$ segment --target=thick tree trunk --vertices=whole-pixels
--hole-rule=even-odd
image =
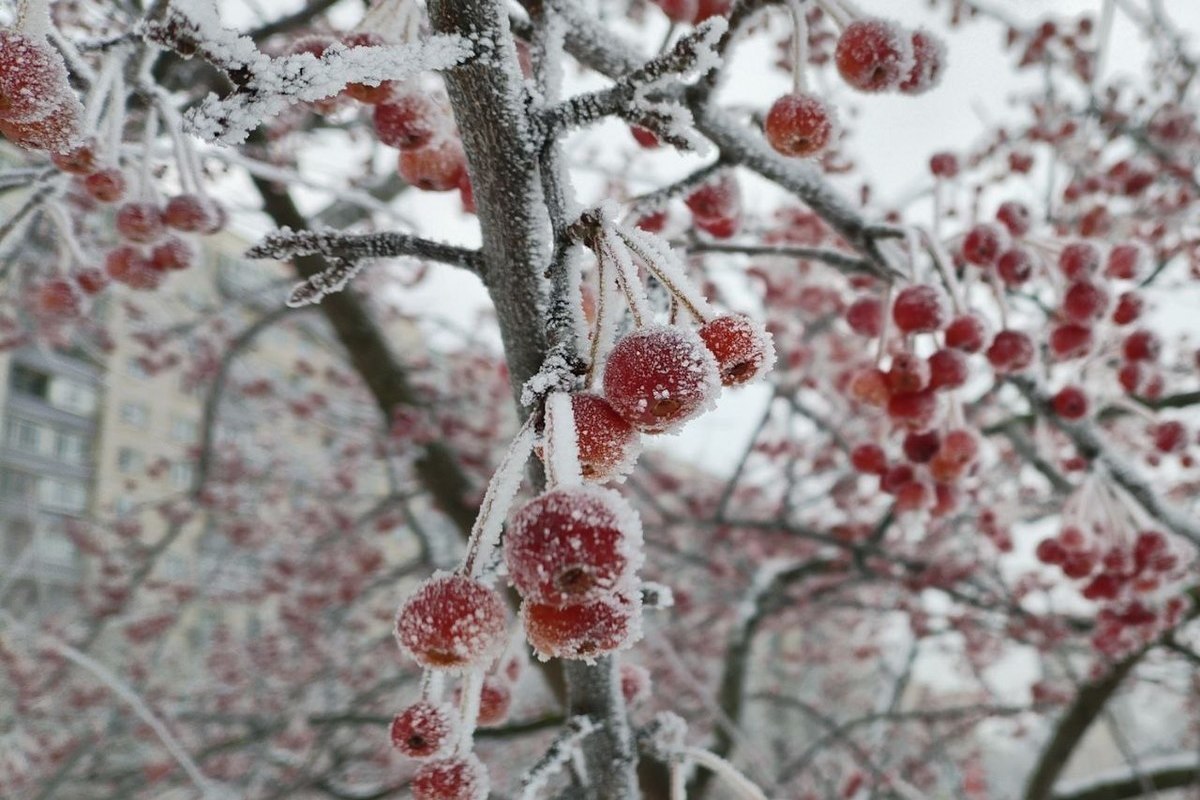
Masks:
[[[551,225],[542,189],[538,147],[531,130],[524,87],[504,5],[496,0],[430,0],[427,8],[436,32],[468,36],[483,49],[476,58],[445,73],[446,83],[469,162],[473,193],[482,234],[483,277],[496,309],[514,394],[518,399],[521,387],[541,366],[547,351],[544,274],[552,256]],[[617,658],[604,658],[591,666],[579,663],[566,664],[569,712],[589,714],[606,725],[583,742],[590,796],[599,800],[633,800],[637,798],[636,757],[619,686]]]

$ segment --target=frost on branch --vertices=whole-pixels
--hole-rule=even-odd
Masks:
[[[297,308],[318,303],[326,296],[342,291],[364,266],[362,262],[335,260],[327,269],[296,284],[289,293],[286,303],[288,307]]]
[[[456,36],[432,36],[407,44],[348,48],[338,43],[331,44],[319,58],[307,52],[273,58],[259,51],[252,40],[222,27],[213,3],[188,3],[186,11],[177,5],[170,5],[160,18],[145,20],[139,31],[148,40],[186,56],[199,55],[226,73],[237,88],[223,99],[212,93],[186,115],[190,131],[209,141],[229,145],[239,144],[265,120],[276,116],[293,103],[319,100],[339,93],[347,84],[362,83],[376,85],[385,80],[404,80],[425,71],[444,69],[464,61],[473,52],[465,40]]]
[[[521,779],[522,790],[520,796],[521,800],[535,800],[550,778],[557,774],[577,751],[579,743],[599,727],[590,717],[581,715],[573,717],[567,721],[554,741],[543,756]]]

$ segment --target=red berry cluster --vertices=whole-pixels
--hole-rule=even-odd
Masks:
[[[732,8],[733,0],[654,0],[654,2],[672,22],[696,25],[712,17],[727,15]]]
[[[851,87],[864,92],[898,91],[905,94],[920,94],[934,87],[940,79],[944,66],[944,45],[924,30],[909,31],[892,22],[877,18],[861,18],[852,22],[844,28],[836,46],[834,58],[839,74]]]
[[[1159,631],[1178,622],[1183,608],[1181,597],[1174,597],[1161,604],[1155,595],[1162,586],[1178,578],[1181,561],[1166,535],[1156,530],[1141,530],[1129,541],[1105,534],[1105,529],[1068,523],[1057,536],[1041,540],[1036,549],[1036,556],[1042,563],[1059,567],[1064,576],[1082,583],[1081,595],[1102,605],[1092,639],[1097,649],[1111,655],[1127,652],[1148,640]]]
[[[726,239],[735,235],[740,228],[742,219],[742,203],[740,186],[733,172],[725,171],[691,192],[685,199],[685,204],[691,213],[694,226],[716,239]]]
[[[57,153],[68,149],[79,136],[83,108],[69,83],[67,70],[62,56],[45,38],[13,30],[1,30],[0,35],[0,134],[22,148]]]

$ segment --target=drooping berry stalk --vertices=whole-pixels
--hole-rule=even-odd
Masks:
[[[614,229],[626,246],[640,258],[647,269],[688,312],[696,322],[704,323],[712,320],[716,313],[697,287],[686,275],[682,261],[662,238],[633,226],[620,226]]]
[[[579,446],[571,395],[561,392],[555,392],[548,397],[545,404],[545,419],[543,435],[543,448],[548,486],[552,488],[558,486],[568,487],[582,485],[582,473],[579,455]]]
[[[520,486],[524,466],[532,451],[535,434],[532,415],[527,419],[510,444],[489,483],[467,543],[467,551],[459,571],[463,575],[477,577],[482,566],[487,563],[498,545],[505,515]]]
[[[807,93],[807,81],[806,74],[808,55],[808,28],[807,19],[803,5],[800,0],[788,0],[787,5],[791,15],[793,27],[791,45],[793,91],[798,94]]]
[[[652,313],[647,296],[628,251],[611,222],[605,220],[601,225],[601,230],[596,242],[598,257],[602,259],[607,257],[613,269],[613,278],[624,295],[636,327],[643,327],[651,321]]]

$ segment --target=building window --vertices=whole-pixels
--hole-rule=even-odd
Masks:
[[[85,485],[79,482],[67,480],[47,478],[42,478],[38,484],[38,499],[44,509],[74,513],[80,512],[85,509],[87,501],[87,490]]]
[[[143,428],[147,427],[149,420],[149,409],[143,404],[135,402],[124,402],[120,408],[120,419],[124,422],[134,427]]]
[[[15,393],[47,399],[49,393],[50,379],[48,374],[20,364],[15,364],[10,372],[9,385]]]
[[[88,455],[88,443],[83,435],[64,431],[55,431],[54,437],[55,443],[55,456],[60,460],[70,464],[81,465],[86,462]]]
[[[194,420],[180,417],[176,417],[172,419],[171,430],[171,437],[176,441],[190,443],[195,441],[197,426]]]
[[[138,472],[142,469],[144,461],[143,454],[139,451],[129,447],[121,447],[118,451],[117,464],[120,472],[127,474]]]
[[[17,449],[32,453],[39,453],[42,442],[42,428],[34,422],[16,417],[10,417],[6,424],[5,437],[8,444]]]
[[[61,377],[56,377],[51,381],[49,391],[49,398],[51,405],[78,415],[89,416],[94,413],[96,406],[96,393],[92,387],[76,381]]]

